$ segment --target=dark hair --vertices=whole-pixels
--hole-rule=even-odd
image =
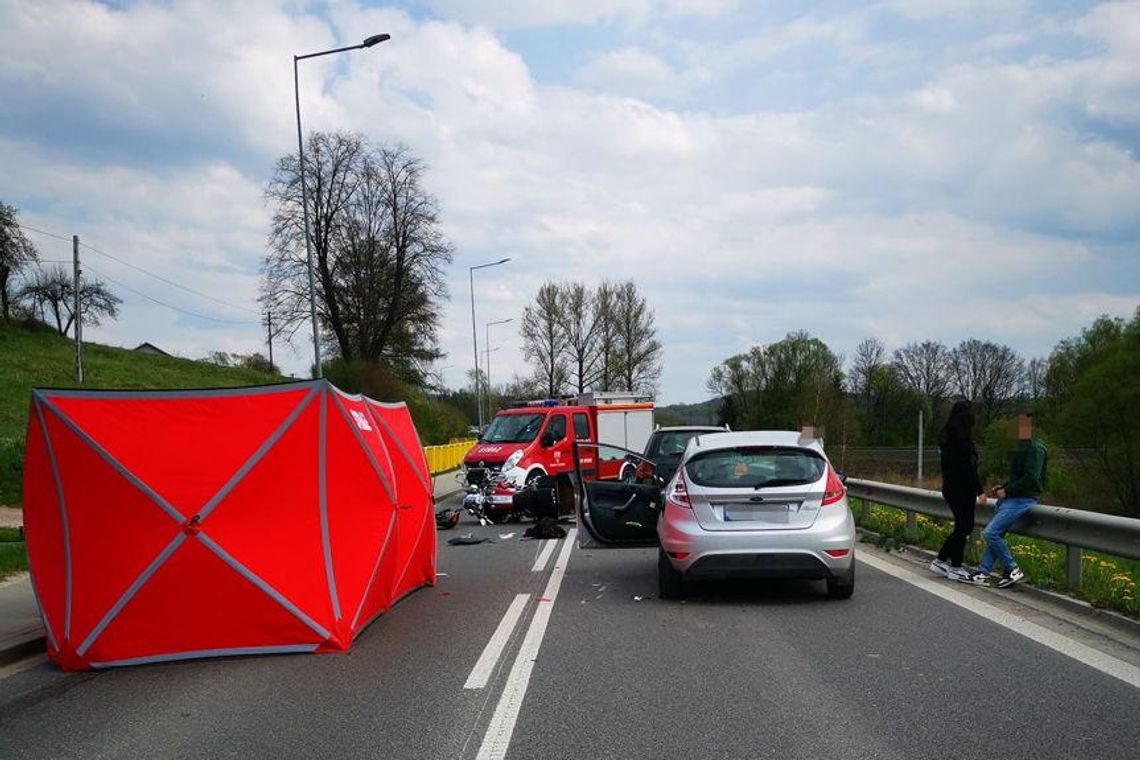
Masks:
[[[940,442],[944,443],[950,439],[969,440],[972,436],[974,423],[975,421],[972,403],[966,399],[960,399],[955,401],[951,409],[947,421],[940,432]]]

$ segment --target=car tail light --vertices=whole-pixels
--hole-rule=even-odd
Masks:
[[[692,505],[685,483],[683,473],[679,473],[667,496],[667,501],[680,508],[691,509]]]
[[[837,502],[844,498],[846,492],[845,488],[830,463],[827,468],[827,478],[824,496],[822,502],[822,506],[826,506]]]
[[[850,549],[828,549],[824,552],[829,556],[835,558],[840,558],[845,556],[849,553]]]
[[[667,552],[668,556],[674,559],[679,560],[683,560],[690,556],[690,552]]]

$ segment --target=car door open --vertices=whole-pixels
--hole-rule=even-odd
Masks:
[[[580,548],[609,548],[657,546],[657,523],[663,506],[662,483],[652,462],[636,452],[605,444],[575,442],[573,453],[575,472],[575,508],[579,526],[578,539]],[[583,475],[596,467],[598,472],[620,472],[620,467],[610,466],[617,460],[632,467],[634,472],[633,480],[601,479]]]

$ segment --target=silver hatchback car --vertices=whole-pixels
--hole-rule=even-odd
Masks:
[[[578,478],[576,505],[579,522],[579,543],[584,548],[609,548],[658,545],[659,596],[666,599],[682,596],[689,579],[756,578],[804,578],[825,580],[830,598],[847,599],[854,593],[855,524],[847,502],[845,488],[818,441],[787,431],[741,431],[701,435],[690,440],[678,469],[667,483],[654,476],[652,463],[631,458],[631,452],[601,444],[584,445],[577,458],[605,460],[620,457],[636,462],[640,479],[632,484]]]

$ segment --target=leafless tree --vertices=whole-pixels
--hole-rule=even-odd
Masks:
[[[656,336],[654,313],[643,296],[639,294],[633,281],[628,281],[617,286],[614,293],[613,320],[616,336],[619,390],[647,393],[655,393],[661,372],[662,347]]]
[[[615,388],[619,376],[618,365],[618,337],[615,318],[615,304],[617,285],[604,280],[595,291],[592,304],[592,317],[595,327],[597,359],[593,387],[601,391],[609,391]]]
[[[14,278],[30,265],[37,261],[37,253],[35,247],[26,236],[17,221],[18,211],[13,207],[0,201],[0,314],[5,322],[10,321],[10,312],[13,295],[12,291]]]
[[[920,343],[912,342],[895,351],[893,355],[893,365],[904,385],[921,393],[929,399],[937,399],[944,398],[951,388],[951,362],[950,351],[941,342],[927,340]]]
[[[568,379],[569,374],[565,357],[567,343],[563,327],[564,317],[562,311],[561,290],[557,283],[547,282],[541,286],[533,304],[525,308],[520,331],[523,342],[523,357],[535,364],[535,376],[547,396],[554,397],[561,393]]]
[[[50,313],[60,334],[69,335],[75,318],[74,309],[74,291],[73,274],[60,265],[47,269],[42,269],[34,274],[20,292],[20,297],[28,300],[43,313]],[[80,308],[82,312],[84,327],[100,325],[105,318],[115,319],[118,315],[118,306],[123,302],[110,291],[101,280],[81,279],[80,294]]]
[[[594,295],[580,282],[566,284],[560,288],[562,327],[565,338],[565,353],[571,380],[578,393],[586,391],[593,383],[599,356],[598,336],[599,322],[594,305]]]
[[[423,189],[424,164],[403,147],[374,147],[358,134],[338,133],[312,133],[307,140],[305,165],[309,202],[310,235],[317,280],[315,288],[322,331],[343,358],[385,361],[420,377],[426,364],[439,356],[438,342],[439,301],[446,298],[444,267],[452,261],[452,248],[440,232],[437,201]],[[308,269],[302,211],[299,165],[296,155],[282,158],[267,189],[267,199],[275,206],[264,270],[262,300],[289,337],[309,319]]]
[[[1047,387],[1046,380],[1049,367],[1049,359],[1045,357],[1035,357],[1025,364],[1022,393],[1029,401],[1037,401],[1045,396]]]
[[[976,339],[965,340],[951,352],[951,365],[955,390],[964,397],[973,400],[981,408],[983,419],[988,421],[1005,411],[1009,403],[1016,395],[1022,380],[1024,362],[1010,347]]]
[[[854,395],[865,401],[868,395],[872,380],[877,370],[886,363],[886,349],[882,341],[873,337],[869,337],[862,340],[856,348],[849,380],[850,389]]]

